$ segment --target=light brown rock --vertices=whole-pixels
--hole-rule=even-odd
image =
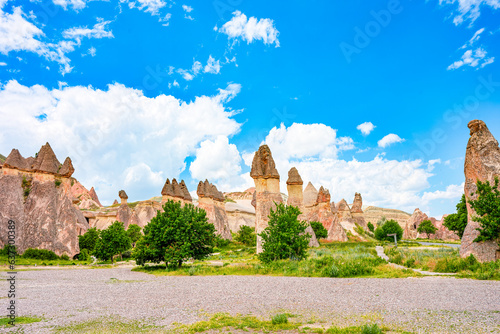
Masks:
[[[468,125],[471,136],[467,145],[464,168],[465,178],[465,193],[467,202],[468,216],[468,223],[463,235],[461,242],[460,255],[465,258],[472,253],[480,262],[493,261],[500,258],[500,249],[497,241],[474,242],[479,233],[480,224],[474,221],[475,211],[469,206],[469,201],[477,199],[477,188],[476,184],[479,179],[481,182],[489,181],[492,185],[495,177],[500,177],[500,150],[498,142],[492,135],[484,122],[479,120],[473,120]]]
[[[304,190],[303,196],[304,200],[304,205],[307,207],[313,206],[315,205],[317,201],[318,193],[317,189],[313,186],[311,182],[309,182]]]
[[[17,149],[12,149],[11,153],[8,155],[3,165],[3,167],[16,169],[23,170],[29,170],[30,168],[26,160],[20,153]]]
[[[57,174],[62,166],[58,160],[49,143],[48,142],[44,145],[43,145],[38,153],[32,166],[33,171],[46,173]]]
[[[72,164],[71,158],[67,157],[64,162],[61,168],[60,167],[59,174],[62,176],[67,177],[71,177],[75,170]],[[98,200],[95,202],[99,202]]]
[[[255,154],[252,162],[252,166],[250,176],[255,179],[258,178],[274,178],[279,179],[279,174],[275,166],[275,163],[272,157],[271,151],[267,145],[262,145]]]
[[[355,193],[355,196],[351,210],[351,213],[363,213],[362,206],[362,199],[361,194],[357,193]]]

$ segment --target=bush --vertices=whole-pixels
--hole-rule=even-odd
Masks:
[[[387,235],[390,234],[397,234],[397,239],[398,241],[402,238],[403,234],[403,230],[399,224],[399,223],[393,220],[387,220],[383,225],[376,228],[375,231],[375,238],[378,240],[382,240],[391,241],[395,240],[393,236],[388,237]]]
[[[500,197],[499,178],[495,176],[495,181],[493,187],[488,180],[484,183],[480,181],[477,182],[477,193],[478,197],[477,200],[470,200],[469,203],[472,209],[474,209],[478,216],[473,217],[473,220],[479,223],[481,228],[477,230],[481,233],[474,241],[477,242],[492,240],[497,242],[500,247]]]
[[[91,258],[91,256],[88,249],[83,249],[78,256],[78,260],[81,261],[89,261]]]
[[[288,323],[288,316],[285,314],[276,314],[272,319],[272,324],[275,325],[284,324]]]
[[[364,334],[382,334],[383,332],[377,324],[365,324],[361,329],[361,333]]]
[[[317,239],[326,239],[328,236],[328,232],[321,222],[313,221],[309,223],[312,225],[311,226],[315,233]]]
[[[215,228],[213,224],[208,223],[205,210],[195,207],[191,204],[187,204],[182,208],[180,203],[169,200],[163,206],[164,212],[159,212],[144,228],[144,237],[139,240],[132,254],[138,265],[143,265],[147,262],[159,263],[164,260],[168,267],[180,267],[183,261],[192,258],[198,260],[202,259],[212,253],[216,238],[215,233]]]
[[[0,255],[9,257],[8,256],[11,251],[11,248],[15,256],[18,256],[16,247],[12,245],[12,246],[6,243],[3,249],[0,249]]]
[[[78,236],[80,252],[84,249],[87,249],[91,255],[94,252],[95,246],[97,242],[99,239],[99,231],[95,228],[91,228],[87,230],[87,232],[82,235]]]
[[[259,258],[262,262],[267,263],[277,260],[290,258],[296,260],[301,260],[306,258],[308,245],[311,235],[306,233],[307,223],[296,219],[301,213],[297,207],[291,206],[287,206],[282,203],[277,203],[275,210],[271,209],[269,216],[268,228],[267,226],[259,236],[262,238],[262,244],[263,252],[259,254]]]
[[[241,225],[239,230],[235,238],[236,241],[244,244],[248,246],[255,246],[256,244],[256,238],[255,229],[245,225]]]
[[[106,229],[101,231],[99,234],[99,238],[96,243],[94,253],[99,260],[111,260],[111,263],[113,263],[113,257],[131,248],[131,242],[122,222],[116,221]]]
[[[68,255],[67,254],[63,254],[60,258],[62,260],[69,261],[70,259]]]
[[[55,182],[55,187],[59,187],[62,183],[63,182],[59,179],[56,179]]]
[[[215,247],[219,248],[227,247],[231,242],[230,240],[222,238],[220,235],[216,235],[215,238],[215,244],[214,242]]]
[[[43,249],[38,249],[28,248],[22,255],[23,258],[31,259],[46,260],[60,260],[59,256],[52,251]]]
[[[128,259],[132,258],[132,250],[129,250],[125,251],[121,254],[123,260],[124,259]]]
[[[468,222],[468,216],[465,195],[463,195],[459,203],[456,205],[457,213],[451,214],[445,217],[443,225],[450,230],[455,232],[461,239]]]
[[[373,224],[370,222],[368,222],[367,226],[370,231],[373,232],[374,232],[375,228]]]

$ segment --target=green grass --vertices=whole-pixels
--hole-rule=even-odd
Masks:
[[[82,265],[86,265],[91,264],[92,260],[87,261],[69,260],[64,260],[60,259],[54,260],[44,260],[24,258],[21,256],[16,256],[16,266],[22,265],[27,266],[34,266],[35,264],[38,266],[65,266]],[[8,266],[8,257],[3,255],[0,258],[0,266]]]
[[[457,240],[449,241],[439,240],[429,239],[425,239],[419,238],[415,240],[418,241],[427,242],[436,243],[440,243],[457,244],[461,244],[461,241],[455,241]]]
[[[174,269],[167,268],[163,265],[153,265],[135,268],[132,270],[157,275],[179,276],[196,275],[206,276],[215,275],[261,275],[307,277],[377,277],[381,278],[414,277],[421,275],[411,270],[402,270],[394,268],[378,257],[375,250],[375,243],[346,243],[330,243],[318,248],[308,249],[309,257],[305,260],[300,261],[290,260],[282,260],[264,264],[259,261],[254,248],[250,247],[235,249],[243,246],[232,243],[218,254],[210,257],[208,261],[218,261],[217,265],[212,265],[206,261],[196,261],[191,264],[184,264],[180,268]]]
[[[1,154],[0,155],[0,161],[1,163],[5,162],[6,158],[6,157]]]
[[[459,254],[459,250],[455,248],[445,247],[441,247],[433,249],[410,249],[406,247],[397,247],[399,248],[386,247],[384,252],[388,255],[391,262],[413,268],[417,268],[428,271],[444,273],[457,273],[456,277],[469,278],[473,278],[483,280],[500,280],[500,259],[494,262],[484,263],[480,263],[472,256],[465,258],[461,258]]]
[[[29,317],[23,316],[21,317],[16,317],[15,322],[16,325],[22,324],[26,324],[38,322],[42,321],[42,319],[37,317]],[[10,318],[5,317],[1,317],[3,318],[0,318],[0,326],[5,327],[11,327],[13,326],[9,325]]]
[[[88,334],[111,333],[115,334],[138,333],[170,333],[163,328],[152,325],[144,321],[124,321],[120,319],[99,318],[79,323],[72,323],[68,325],[56,327],[54,330],[55,333],[71,333],[75,334],[82,333]]]

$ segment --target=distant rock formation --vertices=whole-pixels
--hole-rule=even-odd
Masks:
[[[407,221],[404,229],[403,236],[404,239],[409,239],[426,238],[438,240],[459,240],[458,235],[451,231],[446,228],[443,224],[443,220],[438,220],[433,217],[429,217],[419,209],[417,208],[412,215]],[[428,235],[425,233],[418,233],[417,229],[424,220],[429,220],[438,230],[433,234]]]
[[[338,215],[340,219],[351,219],[353,218],[350,207],[349,206],[345,199],[343,199],[337,203],[336,206]]]
[[[481,226],[472,219],[476,214],[474,210],[469,206],[469,201],[477,199],[477,188],[476,184],[478,180],[483,182],[488,181],[493,185],[495,177],[500,177],[500,150],[498,142],[493,136],[484,122],[479,120],[473,120],[468,125],[471,136],[467,145],[464,168],[465,178],[465,193],[467,202],[468,218],[468,223],[463,235],[461,242],[460,255],[465,258],[472,253],[480,262],[493,261],[500,258],[500,250],[497,241],[475,242],[474,241],[480,233],[476,230]]]
[[[115,199],[112,204],[112,205],[116,205],[120,203]]]
[[[254,180],[256,190],[254,194],[255,198],[255,202],[256,220],[255,224],[256,228],[256,233],[260,234],[268,225],[270,211],[275,208],[275,203],[282,203],[283,199],[280,192],[279,175],[277,170],[270,150],[267,145],[262,145],[255,154],[253,160],[250,175]],[[261,253],[263,250],[261,237],[257,236],[257,253]]]
[[[162,196],[162,201],[163,203],[169,200],[179,201],[183,204],[188,203],[192,203],[192,198],[184,181],[182,179],[180,185],[174,177],[171,184],[169,179],[167,179],[161,192]]]
[[[251,199],[235,199],[234,202],[226,202],[225,205],[226,213],[228,217],[228,221],[229,227],[232,232],[237,233],[243,225],[251,227],[255,229],[255,207],[251,205]]]
[[[364,213],[362,209],[362,198],[360,193],[355,193],[355,196],[351,209],[350,209],[352,217],[354,220],[356,224],[360,226],[366,230],[367,228],[367,223],[364,217]]]
[[[375,227],[378,221],[384,217],[388,220],[393,220],[397,221],[404,231],[407,220],[412,216],[404,211],[399,210],[382,208],[373,206],[368,206],[364,211],[363,215],[366,222],[371,222]]]
[[[80,209],[87,210],[93,210],[102,207],[96,194],[94,188],[91,188],[91,191],[87,190],[81,183],[74,179],[71,180],[72,184],[70,192],[73,199],[73,203]]]
[[[318,194],[318,193],[317,189],[313,186],[311,182],[309,182],[304,190],[303,199],[304,197],[304,203],[305,207],[311,207],[315,205],[317,200]]]
[[[16,245],[20,253],[29,248],[38,248],[51,250],[59,255],[66,254],[71,257],[79,253],[78,236],[84,233],[89,226],[83,215],[73,204],[74,200],[71,189],[75,180],[70,177],[74,170],[68,157],[65,161],[63,173],[61,173],[62,166],[57,159],[48,142],[41,148],[35,157],[23,158],[18,149],[13,149],[0,169],[0,237],[0,247],[4,247],[7,242],[8,220],[13,220],[16,225]]]
[[[127,204],[128,196],[124,190],[120,190],[118,195],[121,200],[121,205],[125,205]]]
[[[102,206],[99,200],[96,192],[95,191],[94,187],[92,187],[89,192],[89,195],[93,201],[99,205],[99,207],[103,207]]]
[[[198,202],[198,207],[204,209],[207,214],[208,221],[215,226],[216,234],[220,235],[223,239],[232,240],[232,237],[224,202],[226,197],[212,184],[205,180],[205,182],[200,181],[197,188]]]

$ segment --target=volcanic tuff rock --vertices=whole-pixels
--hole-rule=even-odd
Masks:
[[[287,185],[303,185],[303,182],[301,177],[298,172],[298,170],[294,167],[293,167],[289,170],[288,175]]]
[[[253,179],[262,178],[274,178],[279,179],[279,174],[275,166],[275,163],[272,157],[271,151],[267,145],[262,145],[255,154],[252,162],[252,166],[251,170],[250,175]]]
[[[16,244],[20,253],[29,248],[41,248],[51,250],[59,255],[66,254],[72,257],[79,252],[78,235],[83,234],[88,228],[88,224],[81,212],[73,204],[73,197],[71,193],[71,184],[75,180],[58,175],[60,165],[50,146],[45,144],[35,158],[24,159],[17,150],[13,150],[1,168],[0,181],[0,248],[7,243],[7,228],[9,219],[16,223]]]
[[[352,214],[349,206],[345,200],[346,199],[343,199],[337,203],[336,206],[338,210],[338,216],[342,219],[350,219],[352,218]]]
[[[89,195],[93,201],[99,205],[101,208],[102,206],[99,200],[96,192],[95,191],[94,187],[92,187],[89,192]]]
[[[119,194],[119,198],[122,199],[128,199],[128,196],[124,190],[120,190],[118,196]]]
[[[69,177],[73,174],[75,170],[72,164],[71,158],[67,157],[64,162],[60,170],[59,169],[59,174],[62,176]],[[95,201],[98,202],[98,201],[99,200]]]
[[[388,220],[392,219],[393,220],[397,221],[404,231],[406,225],[406,221],[412,216],[405,212],[398,210],[381,208],[372,206],[368,206],[370,207],[365,208],[363,215],[366,221],[371,223],[376,227],[376,223],[384,217]]]
[[[328,189],[325,189],[325,188],[321,186],[319,192],[318,190],[317,203],[329,203],[330,206],[330,203],[331,197]],[[330,209],[331,211],[331,208]]]
[[[418,234],[417,229],[420,224],[425,220],[429,220],[429,217],[418,208],[417,207],[411,217],[407,220],[404,231],[403,236],[404,239],[416,239]]]
[[[161,192],[162,196],[162,202],[165,202],[170,199],[170,200],[179,201],[183,204],[188,203],[186,202],[192,203],[192,198],[186,185],[183,179],[179,184],[175,178],[174,178],[170,184],[170,179],[167,179],[163,187]]]
[[[361,194],[357,193],[355,193],[355,196],[351,210],[351,213],[363,213],[362,206],[362,199]]]
[[[495,177],[500,177],[500,150],[498,142],[492,135],[484,122],[479,120],[473,120],[468,125],[471,136],[467,145],[464,168],[465,178],[465,193],[467,202],[468,218],[468,223],[461,241],[460,256],[465,257],[472,254],[481,262],[490,261],[500,258],[500,252],[498,243],[496,241],[474,242],[480,232],[476,230],[481,226],[472,219],[476,214],[474,210],[469,206],[469,201],[477,199],[477,188],[476,184],[478,180],[483,182],[488,181],[493,185]]]
[[[303,212],[303,189],[302,191],[303,182],[296,168],[292,167],[288,173],[287,187],[288,195],[287,201],[287,205],[291,205],[296,206]]]
[[[216,230],[216,234],[220,235],[223,239],[231,240],[232,237],[224,202],[224,196],[214,185],[205,180],[205,182],[199,182],[197,190],[197,194],[199,199],[198,203],[198,207],[204,209],[207,214],[208,221],[214,225]]]
[[[113,205],[114,205],[118,204],[118,200],[117,202],[116,198],[112,204]]]
[[[459,240],[458,236],[453,232],[449,230],[443,225],[443,221],[438,220],[433,217],[429,217],[419,209],[417,208],[412,215],[407,221],[404,229],[403,236],[404,239],[409,239],[426,238],[440,240]],[[433,225],[438,229],[434,234],[428,235],[425,233],[418,233],[417,230],[418,226],[425,220],[430,220]]]
[[[311,182],[309,182],[306,187],[304,191],[303,198],[304,196],[304,205],[307,207],[315,205],[317,201],[318,193],[318,192]]]

